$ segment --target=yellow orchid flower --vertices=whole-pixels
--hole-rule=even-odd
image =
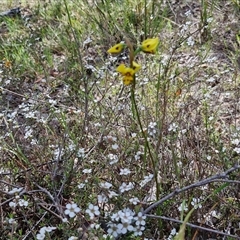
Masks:
[[[134,74],[135,73],[133,69],[125,66],[124,64],[120,64],[117,68],[116,70],[120,73],[121,73],[123,77],[123,81],[124,85],[129,85],[133,82],[133,78]]]
[[[143,41],[141,47],[140,47],[143,52],[148,53],[155,54],[158,46],[159,44],[159,38],[153,38],[151,39],[147,39]]]
[[[110,48],[107,52],[113,54],[121,53],[124,48],[126,45],[123,43],[119,43]]]
[[[141,67],[140,65],[135,62],[133,62],[133,68],[127,67],[123,64],[121,64],[117,67],[116,71],[122,74],[123,78],[123,81],[124,85],[129,85],[133,82],[134,76],[134,75]]]
[[[140,71],[138,70],[142,67],[140,65],[133,61],[132,63],[133,67],[132,67],[135,73],[138,71]]]
[[[124,75],[126,67],[125,64],[120,64],[116,69],[116,71],[122,74],[123,75]]]
[[[123,84],[127,86],[128,85],[130,85],[133,81],[133,77],[131,76],[124,76],[123,79]]]

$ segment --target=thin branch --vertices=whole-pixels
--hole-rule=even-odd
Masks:
[[[192,184],[184,187],[180,189],[176,189],[172,192],[158,201],[154,203],[144,210],[143,213],[146,214],[167,200],[177,195],[190,189],[199,187],[210,183],[219,181],[221,179],[226,179],[226,182],[227,181],[229,180],[225,178],[227,178],[230,173],[239,169],[240,169],[240,165],[236,164],[236,165],[224,172],[213,176],[208,178]]]
[[[216,230],[203,227],[193,224],[189,223],[186,223],[186,225],[191,227],[194,228],[206,231],[213,233],[220,234],[218,235],[223,235],[228,237],[237,238],[235,239],[240,239],[238,236],[229,234]],[[146,214],[147,217],[152,218],[162,219],[165,220],[178,223],[181,224],[183,223],[183,221],[177,220],[176,219],[163,216],[158,216],[154,215]]]
[[[40,221],[36,221],[38,222],[32,227],[30,231],[27,232],[27,233],[22,240],[28,239],[27,238],[32,232],[40,223],[44,218],[47,213],[47,211],[46,211],[39,220]]]
[[[54,204],[55,203],[55,199],[54,198],[50,192],[44,188],[40,186],[36,183],[33,184],[35,185],[43,192],[48,195],[48,196],[51,200]]]
[[[60,214],[62,214],[62,208],[58,202],[49,191],[44,188],[43,188],[36,183],[33,184],[35,185],[50,198],[53,203],[53,204]]]
[[[235,180],[231,180],[219,179],[220,180],[215,180],[215,182],[219,182],[232,183],[240,184],[240,181]]]
[[[52,161],[48,161],[44,163],[39,164],[34,166],[36,168],[40,167],[53,163],[57,162],[57,160],[50,160]],[[29,168],[28,168],[25,170],[19,171],[18,174],[22,174],[30,171],[33,170],[33,167]],[[0,177],[12,175],[12,172],[8,172],[6,173],[0,173]]]
[[[50,209],[55,205],[51,205],[50,208],[48,208],[45,206],[43,206],[45,205],[41,203],[37,204],[44,209],[52,214],[61,220],[63,220],[63,217],[57,214]]]

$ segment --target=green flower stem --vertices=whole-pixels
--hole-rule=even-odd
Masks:
[[[147,0],[145,0],[144,3],[144,32],[145,40],[147,37],[147,20],[148,22],[147,13]]]
[[[160,194],[160,189],[158,183],[158,172],[156,168],[157,166],[153,156],[151,150],[147,137],[147,134],[144,132],[140,117],[136,101],[135,96],[135,90],[134,86],[132,86],[131,91],[131,95],[132,107],[134,119],[135,119],[136,116],[136,119],[140,127],[141,133],[145,141],[145,145],[149,154],[153,168],[154,173],[154,177],[156,185],[156,198],[158,201]],[[135,75],[134,77],[134,83],[135,81]]]
[[[141,49],[143,48],[139,47],[134,51],[134,57],[140,52],[143,50]]]

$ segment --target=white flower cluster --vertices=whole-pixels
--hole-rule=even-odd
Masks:
[[[151,137],[155,137],[157,133],[157,123],[155,122],[150,122],[148,126],[148,133]]]
[[[187,212],[188,211],[188,207],[186,202],[182,202],[178,208],[179,212],[183,212],[183,211]]]
[[[13,195],[13,194],[15,195],[15,199],[13,201],[9,202],[9,206],[12,208],[14,208],[18,206],[23,207],[27,207],[29,203],[28,202],[28,201],[22,198],[19,198],[21,197],[17,194],[19,193],[24,189],[22,188],[13,188],[12,190],[8,192],[8,194]]]
[[[193,198],[191,202],[191,204],[195,209],[199,209],[197,208],[201,209],[202,207],[201,203],[200,203],[202,199],[200,198]]]
[[[70,218],[72,218],[76,216],[76,213],[80,212],[81,210],[77,205],[76,203],[70,203],[66,205],[66,210],[64,211],[65,215],[69,215]]]
[[[142,155],[143,155],[143,152],[139,151],[135,154],[135,156],[134,157],[136,161],[140,160]]]
[[[89,204],[88,209],[87,208],[86,212],[89,216],[91,220],[95,218],[95,216],[99,216],[100,214],[99,207],[92,204]]]
[[[153,179],[154,175],[152,174],[147,175],[149,176],[144,176],[144,179],[139,183],[141,187],[143,187],[149,182]]]
[[[119,190],[121,193],[125,193],[124,192],[132,190],[134,187],[134,183],[130,182],[128,184],[124,182],[123,182],[119,188]]]
[[[39,232],[36,237],[38,239],[36,240],[41,240],[45,239],[46,235],[46,233],[49,233],[56,229],[56,227],[49,227],[51,226],[47,227],[46,226],[42,227],[39,231]]]
[[[170,235],[168,236],[167,240],[172,240],[176,234],[177,233],[175,228],[174,227],[171,231]]]
[[[108,157],[110,161],[109,164],[112,165],[118,162],[118,156],[113,154],[109,154]]]
[[[213,210],[211,211],[203,216],[204,220],[206,223],[207,224],[211,226],[214,226],[214,220],[212,219],[216,218],[214,219],[219,219],[221,218],[221,214],[216,211],[217,210]],[[199,222],[202,220],[198,220]]]
[[[235,153],[240,154],[240,140],[237,138],[234,139],[230,142],[235,146],[233,150]]]
[[[202,199],[201,197],[199,198],[194,198],[196,197],[192,198],[191,203],[191,204],[195,209],[199,209],[197,208],[201,209],[202,207],[201,203]],[[179,211],[181,212],[185,211],[186,213],[188,210],[188,203],[184,201],[183,201],[178,208]]]
[[[171,132],[176,132],[178,128],[178,125],[175,123],[173,123],[169,125],[168,131]]]
[[[141,236],[143,232],[145,229],[146,220],[146,216],[144,216],[142,212],[138,212],[137,214],[132,210],[128,208],[119,211],[111,216],[111,222],[108,223],[108,236],[116,238],[117,237],[122,234],[126,234],[128,232],[133,232],[135,236]]]

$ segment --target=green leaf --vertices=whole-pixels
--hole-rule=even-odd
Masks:
[[[186,225],[191,215],[195,209],[193,208],[187,215],[184,220],[184,221],[181,226],[178,233],[174,238],[174,240],[185,240],[185,233]]]

